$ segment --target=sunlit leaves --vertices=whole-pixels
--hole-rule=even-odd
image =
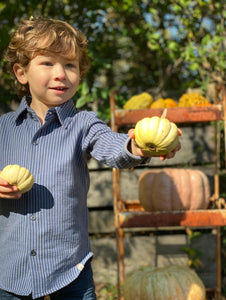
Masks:
[[[42,15],[65,20],[77,27],[87,35],[89,42],[89,55],[92,61],[92,67],[87,76],[86,81],[82,82],[75,97],[78,107],[91,107],[92,103],[96,103],[95,107],[101,115],[108,114],[108,101],[107,96],[112,88],[119,93],[118,103],[122,103],[122,97],[126,98],[136,93],[153,88],[157,88],[163,91],[170,89],[178,90],[193,86],[201,86],[205,88],[209,82],[216,81],[216,73],[218,79],[225,80],[226,68],[225,63],[226,59],[225,42],[225,24],[226,14],[223,0],[214,1],[208,0],[117,0],[84,1],[64,0],[11,0],[7,3],[0,1],[0,53],[4,51],[9,40],[9,34],[21,18]],[[8,77],[2,75],[1,86],[1,93],[2,101],[6,101],[7,96],[13,89]],[[1,68],[1,73],[5,74],[5,69]]]

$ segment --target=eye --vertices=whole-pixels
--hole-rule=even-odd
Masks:
[[[76,68],[76,65],[72,63],[67,63],[66,66],[68,68]]]
[[[54,64],[50,63],[52,62],[46,61],[42,63],[43,65],[48,66],[52,66]]]

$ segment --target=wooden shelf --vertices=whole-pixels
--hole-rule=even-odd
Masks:
[[[177,226],[192,227],[215,226],[226,226],[226,210],[222,209],[212,209],[210,210],[179,211],[161,212],[148,212],[136,211],[138,212],[133,211],[123,212],[119,213],[119,223],[120,227],[124,228],[139,227],[146,227]]]
[[[171,108],[167,108],[167,117],[171,122],[180,123],[206,122],[219,120],[223,120],[224,116],[223,115],[222,105],[211,105],[209,106],[183,107]],[[116,109],[114,112],[114,121],[117,126],[122,126],[134,124],[138,122],[141,119],[146,117],[161,116],[164,109],[158,109],[153,109],[129,110]]]
[[[217,261],[216,265],[217,271],[217,283],[215,289],[209,289],[208,292],[214,294],[215,299],[221,300],[221,263],[220,259],[221,251],[220,226],[226,226],[226,209],[214,209],[178,211],[150,212],[146,212],[137,200],[122,199],[120,192],[120,170],[113,168],[113,182],[114,210],[116,234],[117,243],[118,283],[119,299],[121,300],[120,288],[120,284],[124,282],[125,278],[124,253],[123,236],[124,228],[169,227],[179,226],[186,227],[216,227],[217,231],[216,240],[216,252]],[[225,120],[226,108],[226,97],[225,86],[220,86],[216,88],[216,93],[214,101],[215,105],[188,107],[167,108],[167,112],[166,119],[177,124],[209,122],[224,120],[224,133],[226,137],[226,124]],[[165,108],[159,109],[125,110],[116,108],[115,97],[115,92],[112,92],[110,100],[111,112],[111,129],[117,132],[119,127],[134,126],[140,120],[146,117],[161,116]],[[220,194],[219,189],[219,145],[220,135],[215,125],[215,137],[214,141],[215,149],[214,195],[218,198]],[[222,103],[218,102],[220,90],[222,93]],[[226,152],[226,143],[225,150]]]

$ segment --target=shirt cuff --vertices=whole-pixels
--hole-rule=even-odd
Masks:
[[[140,161],[141,165],[143,163],[149,163],[151,159],[151,157],[136,156],[132,154],[130,150],[128,149],[131,149],[131,139],[129,136],[128,139],[126,141],[125,146],[125,150],[128,156],[135,160],[136,160]]]

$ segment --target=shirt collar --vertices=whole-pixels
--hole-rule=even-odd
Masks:
[[[55,110],[56,113],[60,123],[63,125],[69,122],[70,120],[78,111],[76,111],[75,106],[72,100],[69,100],[61,105],[54,108],[50,108],[51,111]],[[16,112],[16,120],[24,116],[25,113],[29,111],[32,112],[33,112],[29,105],[31,101],[31,97],[30,97],[26,96],[28,97],[23,97],[21,102]]]
[[[17,120],[21,117],[22,117],[25,112],[28,111],[29,107],[30,97],[23,97],[21,102],[18,108],[15,113],[16,119]]]
[[[74,102],[71,100],[68,101],[59,106],[55,107],[55,110],[57,114],[59,120],[62,126],[67,123],[69,122],[74,115],[78,112],[75,107]]]

